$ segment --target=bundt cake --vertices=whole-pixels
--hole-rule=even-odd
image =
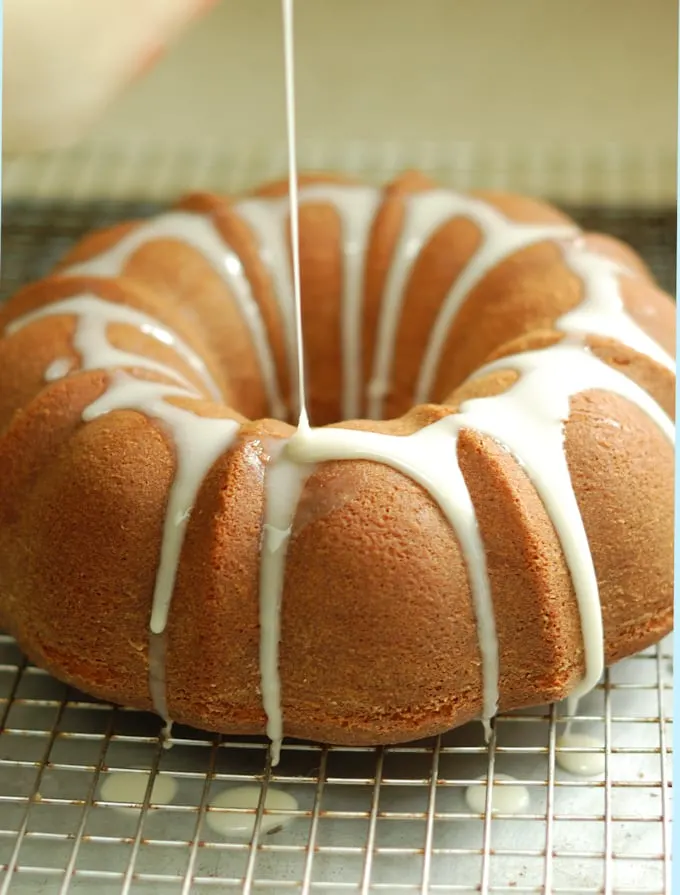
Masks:
[[[327,175],[301,178],[299,231],[306,382],[311,426],[297,427],[296,346],[289,250],[287,184],[272,184],[236,201],[200,193],[148,222],[122,224],[84,238],[50,277],[23,289],[0,310],[0,621],[32,660],[62,680],[103,699],[157,712],[164,718],[230,734],[268,732],[277,751],[282,735],[351,744],[395,742],[433,734],[475,718],[583,693],[597,682],[605,666],[660,639],[672,626],[674,306],[632,249],[607,236],[587,234],[547,203],[504,193],[457,194],[413,173],[380,190]]]

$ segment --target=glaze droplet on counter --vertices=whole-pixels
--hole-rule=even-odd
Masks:
[[[574,775],[585,777],[596,777],[605,773],[605,757],[603,743],[594,737],[583,733],[566,733],[557,739],[555,758],[557,764],[564,770]],[[579,749],[584,749],[589,751],[574,751]]]
[[[104,775],[99,791],[98,800],[115,803],[132,803],[140,807],[135,807],[125,804],[115,805],[116,810],[125,813],[138,813],[143,805],[149,781],[149,776],[147,772],[136,773],[126,771],[108,773]],[[178,786],[175,778],[166,774],[156,774],[153,783],[148,803],[156,805],[167,805],[173,802],[177,792]]]
[[[257,818],[257,813],[262,791],[261,787],[252,784],[227,788],[211,798],[206,815],[207,824],[218,834],[227,836],[231,835],[249,837],[253,834]],[[298,809],[298,802],[292,794],[274,787],[267,787],[260,824],[260,834],[268,834],[290,822]],[[216,811],[212,809],[225,809]]]
[[[527,787],[517,782],[514,777],[506,774],[495,774],[491,795],[491,811],[495,814],[521,814],[526,812],[530,802],[529,792]],[[486,811],[487,795],[487,778],[480,778],[482,782],[467,787],[465,797],[468,807],[475,813],[484,815]]]

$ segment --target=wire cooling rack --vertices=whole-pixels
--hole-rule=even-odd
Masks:
[[[301,742],[285,742],[280,766],[271,769],[264,739],[219,737],[176,727],[173,749],[162,749],[159,720],[151,715],[104,705],[68,688],[25,661],[12,639],[0,634],[0,895],[19,893],[184,893],[207,891],[331,893],[603,893],[670,894],[672,652],[670,640],[614,667],[580,706],[573,730],[593,736],[606,768],[602,776],[581,779],[562,770],[558,762],[565,709],[555,705],[498,717],[489,749],[484,744],[480,726],[471,725],[432,740],[391,748],[328,748]],[[181,177],[178,169],[156,167],[138,201],[130,200],[133,164],[121,156],[118,167],[100,153],[69,170],[64,156],[37,164],[30,178],[22,160],[3,213],[3,295],[45,272],[75,239],[91,228],[156,209],[151,197],[165,196]],[[666,289],[673,290],[675,276],[675,208],[584,205],[576,188],[566,208],[586,226],[611,232],[631,242],[645,257]],[[507,773],[527,789],[529,800],[519,815],[471,810],[466,800],[467,787],[490,776],[498,792]],[[245,784],[256,788],[257,807],[230,811],[251,826],[247,835],[215,833],[213,799],[224,789]],[[257,177],[252,167],[202,159],[192,170],[184,157],[187,185],[233,190]],[[107,801],[106,782],[122,770],[142,781],[140,794],[123,806]],[[273,813],[263,807],[271,789],[294,795],[297,807]],[[169,805],[155,795],[158,782],[177,785]],[[449,181],[468,181],[452,164]],[[434,168],[412,157],[398,164]],[[271,161],[260,177],[280,173]],[[73,180],[68,201],[62,197],[69,175]],[[621,181],[620,171],[610,177],[610,185]],[[493,185],[507,185],[499,174]]]
[[[509,187],[526,194],[550,195],[563,203],[676,207],[676,147],[654,146],[632,149],[617,143],[593,146],[576,143],[512,147],[500,141],[481,145],[470,142],[443,143],[419,142],[410,145],[399,142],[368,143],[357,140],[330,145],[323,141],[300,142],[297,158],[302,169],[337,169],[371,182],[382,182],[407,168],[416,167],[440,181],[455,183],[458,189]],[[280,175],[287,170],[287,149],[284,142],[277,146],[240,146],[228,151],[210,142],[193,139],[188,143],[154,144],[144,140],[84,145],[43,156],[26,156],[4,161],[3,188],[5,199],[35,196],[71,199],[96,195],[112,199],[162,199],[188,189],[238,190]]]

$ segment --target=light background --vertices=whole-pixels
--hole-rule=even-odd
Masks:
[[[344,0],[296,0],[298,126],[300,139],[422,140],[488,142],[502,140],[513,146],[545,142],[622,143],[632,148],[657,144],[672,150],[676,144],[677,1],[669,0]],[[142,135],[172,142],[193,137],[245,143],[282,139],[284,126],[280,3],[276,0],[222,0],[139,85],[116,104],[90,137],[107,141]]]

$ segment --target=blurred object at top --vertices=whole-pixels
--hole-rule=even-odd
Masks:
[[[3,121],[3,152],[12,154],[60,147],[78,140],[118,94],[156,63],[167,47],[193,19],[213,5],[216,0],[4,0]]]

